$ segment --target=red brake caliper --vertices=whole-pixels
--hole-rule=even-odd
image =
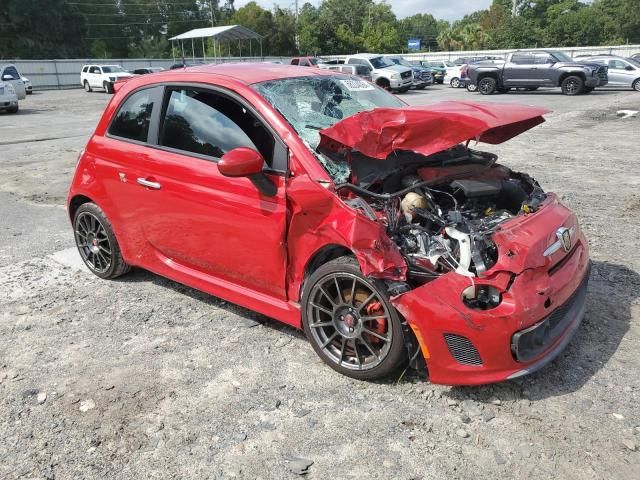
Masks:
[[[387,321],[383,316],[374,322],[367,322],[367,328],[372,331],[382,336],[386,336],[387,328]],[[383,314],[384,310],[380,301],[375,301],[370,303],[364,308],[366,316],[374,316],[377,314]],[[378,338],[369,334],[365,334],[369,343],[376,344],[383,341]]]

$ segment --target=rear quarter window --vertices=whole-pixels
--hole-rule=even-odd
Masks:
[[[155,100],[156,88],[149,88],[135,92],[129,96],[120,106],[109,128],[109,134],[116,137],[142,142],[146,142],[148,135],[150,122]]]

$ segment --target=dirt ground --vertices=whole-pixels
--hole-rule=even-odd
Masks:
[[[586,317],[572,343],[558,359],[537,374],[500,385],[472,388],[438,387],[414,374],[380,383],[359,382],[343,377],[321,363],[302,334],[269,319],[141,270],[115,281],[100,281],[79,264],[63,202],[77,155],[94,128],[109,95],[79,91],[37,92],[22,103],[19,115],[0,114],[0,479],[159,478],[247,479],[297,478],[304,470],[311,479],[494,479],[499,478],[640,479],[640,254],[638,248],[640,202],[638,164],[639,115],[623,119],[615,113],[622,109],[640,110],[640,93],[597,90],[588,96],[564,97],[554,90],[486,97],[440,86],[402,96],[412,105],[451,99],[535,104],[553,109],[546,123],[502,146],[482,146],[499,154],[503,164],[531,174],[548,190],[557,192],[577,213],[589,239],[593,261]]]

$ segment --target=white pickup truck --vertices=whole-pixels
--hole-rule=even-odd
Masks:
[[[113,93],[113,84],[120,79],[134,76],[129,72],[125,70],[119,65],[84,65],[81,71],[80,78],[80,84],[84,87],[85,91],[90,92],[95,88],[102,88],[108,93]]]
[[[364,54],[364,53],[346,57],[345,65],[363,65],[370,68],[372,80],[375,84],[383,88],[398,92],[406,92],[413,86],[413,72],[411,68],[400,65],[397,65],[390,60],[380,55],[374,54]]]

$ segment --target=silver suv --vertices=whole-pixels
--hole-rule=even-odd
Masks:
[[[371,73],[372,81],[377,85],[383,88],[398,92],[406,92],[413,86],[413,72],[411,68],[400,65],[396,65],[391,61],[381,55],[373,54],[358,54],[356,55],[348,56],[345,61],[345,65],[363,65],[371,68]]]
[[[26,98],[26,92],[25,85],[15,65],[11,64],[0,64],[0,82],[10,83],[12,85],[19,100],[22,100]]]
[[[608,86],[615,87],[629,87],[636,91],[640,92],[640,61],[634,59],[611,55],[597,55],[595,56],[580,56],[579,60],[595,63],[608,66]]]

